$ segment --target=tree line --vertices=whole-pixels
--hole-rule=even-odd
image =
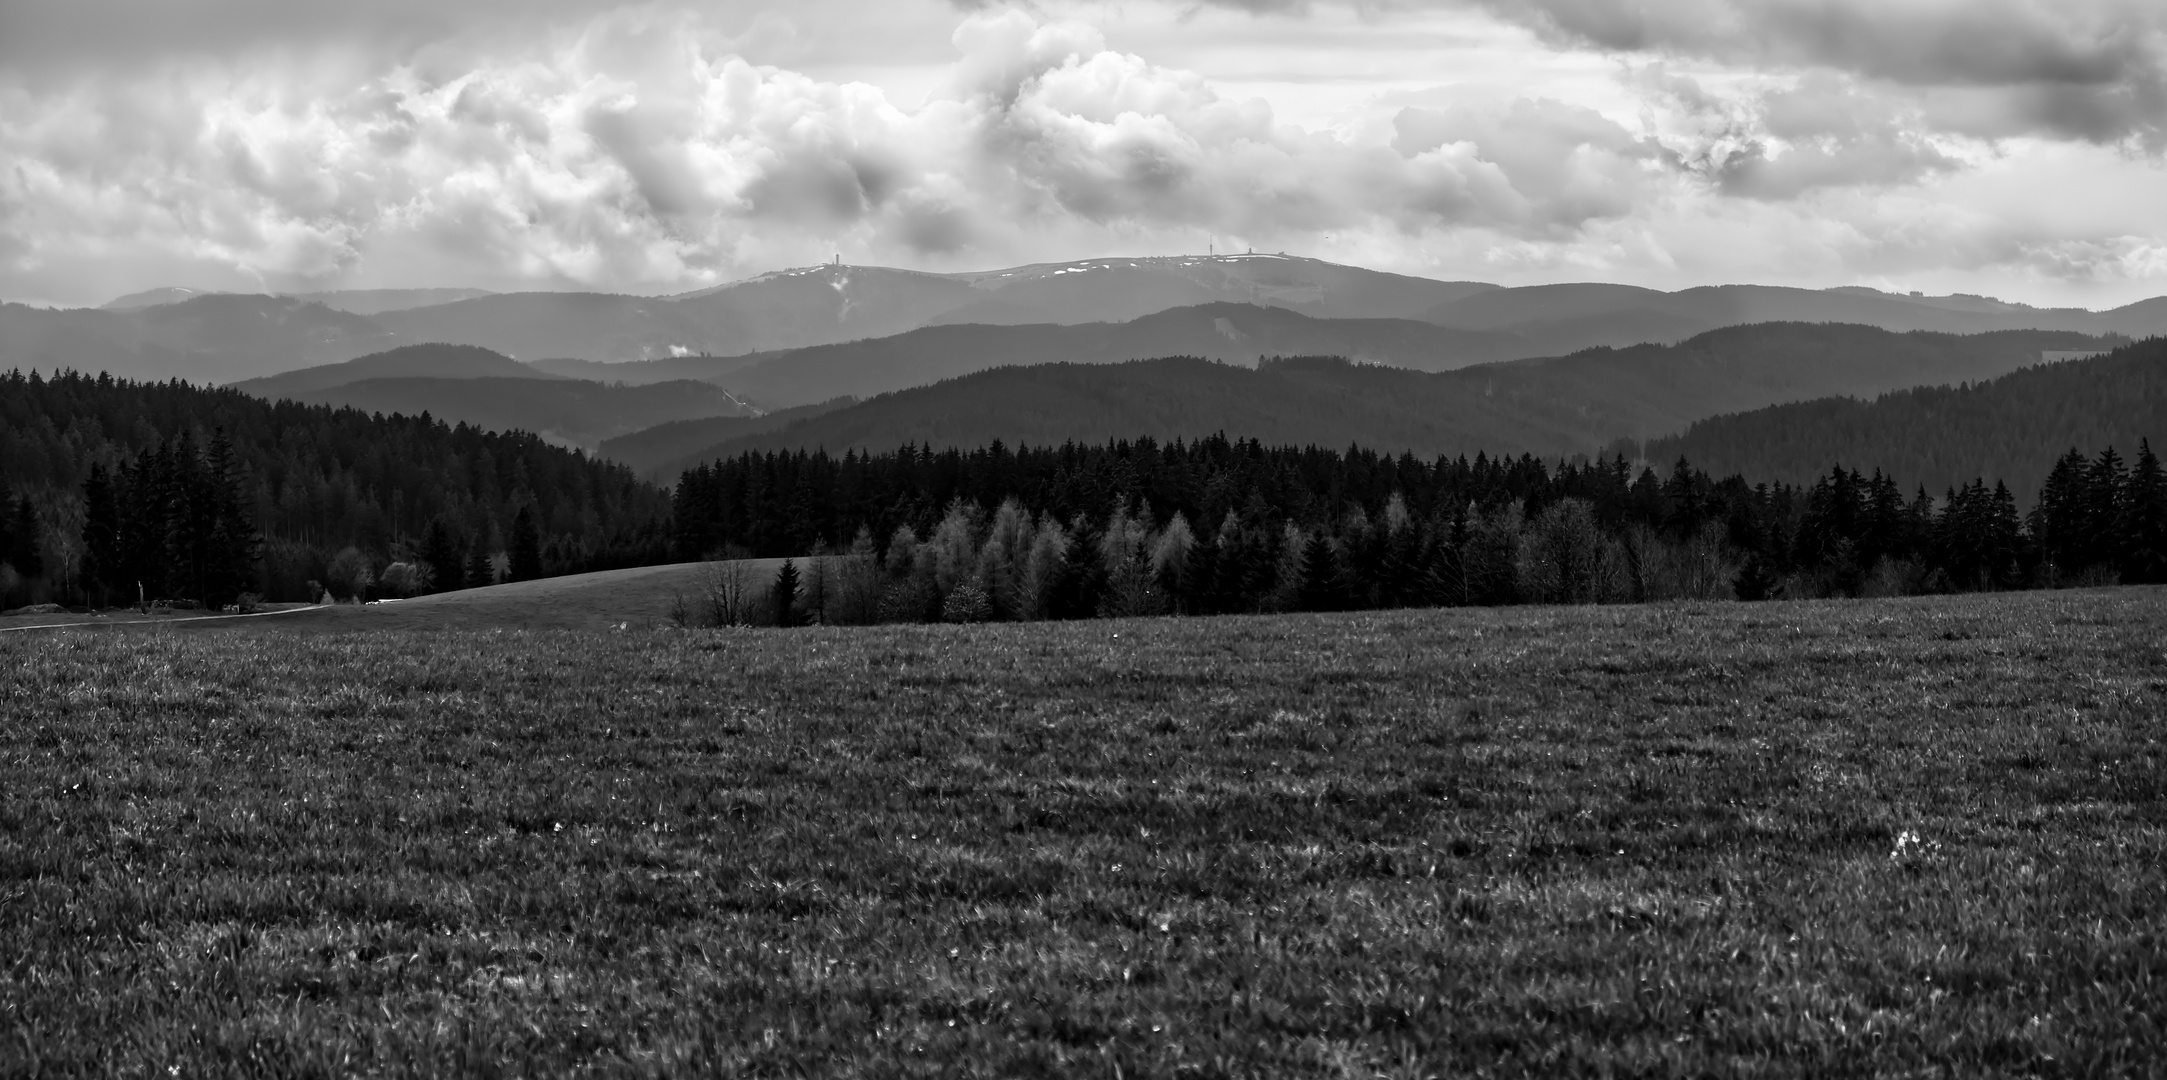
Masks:
[[[968,452],[907,447],[890,454],[749,452],[687,471],[675,490],[675,538],[681,558],[816,555],[785,578],[789,595],[748,603],[743,580],[710,583],[710,621],[960,621],[1438,606],[1887,595],[2083,584],[2167,582],[2167,476],[2146,440],[2130,466],[2111,447],[2090,458],[2071,449],[2029,514],[2020,513],[2005,483],[1977,479],[1933,497],[1920,487],[1907,495],[1892,477],[1838,467],[1808,485],[1753,483],[1738,475],[1717,479],[1679,459],[1665,476],[1621,457],[1566,460],[1390,457],[1365,450],[1274,447],[1216,436],[1192,443],[1143,440],[1011,450],[997,443]]]
[[[272,601],[402,595],[497,581],[657,563],[670,559],[669,495],[617,465],[549,444],[527,432],[497,433],[434,419],[264,400],[233,390],[85,375],[0,373],[0,511],[1,607],[37,602],[104,604],[165,601],[225,606],[250,596]]]

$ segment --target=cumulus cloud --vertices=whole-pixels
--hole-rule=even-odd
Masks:
[[[791,41],[788,24],[756,19],[770,0],[723,3],[738,20],[663,5],[547,0],[532,9],[556,17],[517,35],[459,39],[509,9],[388,1],[365,20],[344,6],[205,0],[212,27],[259,17],[264,48],[185,28],[156,62],[14,67],[26,47],[0,27],[0,295],[91,300],[158,283],[246,289],[436,284],[672,291],[829,256],[951,269],[1096,254],[1196,251],[1212,239],[1455,277],[1873,281],[1953,266],[2059,281],[2130,280],[2163,273],[2158,215],[2124,208],[2116,219],[2050,218],[1969,182],[2009,174],[2007,140],[2043,133],[2096,155],[2058,166],[2112,175],[2139,193],[2159,178],[2115,134],[2145,123],[2100,105],[2140,92],[2150,38],[2117,47],[2048,9],[1988,0],[1976,10],[2009,13],[2022,41],[1989,45],[1958,36],[1902,77],[1873,58],[1885,43],[1839,49],[1845,34],[1956,18],[1945,4],[1911,3],[1907,22],[1876,23],[1864,2],[1541,0],[1500,14],[1534,30],[1491,34],[1634,54],[1617,63],[1580,52],[1599,87],[1433,85],[1377,99],[1349,123],[1292,123],[1266,103],[1110,43],[1094,25],[1001,9],[941,13],[940,58],[921,101],[807,65],[756,62],[760,33]],[[380,22],[387,11],[424,29],[354,31],[355,48],[328,52],[297,43]],[[1827,40],[1768,36],[1814,6]],[[1242,25],[1299,40],[1303,23],[1276,17]],[[74,31],[46,25],[33,35],[60,56]],[[1384,35],[1405,2],[1371,4]],[[1300,14],[1293,3],[1248,5],[1266,16]],[[2079,15],[2108,10],[2094,0],[2070,0]],[[2122,190],[2101,205],[2149,204]]]
[[[1723,193],[1759,199],[1791,199],[1824,188],[1902,186],[1958,169],[1962,163],[1938,145],[1918,121],[1919,110],[1890,97],[1863,91],[1856,82],[1818,73],[1750,93],[1714,94],[1695,79],[1672,73],[1659,65],[1638,71],[1632,81],[1649,97],[1669,106],[1672,131],[1664,143],[1681,167],[1707,178]]]
[[[1262,101],[1224,98],[1203,78],[1109,48],[1096,29],[1007,11],[970,16],[952,36],[957,55],[944,92],[917,110],[900,109],[877,89],[752,64],[651,12],[598,18],[549,57],[488,63],[448,78],[404,65],[345,92],[297,93],[291,72],[259,77],[220,68],[151,82],[116,81],[41,93],[18,85],[0,115],[0,152],[23,164],[0,181],[16,275],[58,267],[74,252],[130,246],[227,265],[269,284],[305,285],[348,280],[366,268],[433,266],[434,274],[501,283],[671,288],[761,268],[781,251],[843,247],[910,260],[999,256],[1035,234],[1214,235],[1262,244],[1337,229],[1401,234],[1463,227],[1552,238],[1628,208],[1655,149],[1595,113],[1546,101],[1505,101],[1500,109],[1405,110],[1390,141],[1282,124]]]

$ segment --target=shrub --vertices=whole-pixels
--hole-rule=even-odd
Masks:
[[[989,621],[994,613],[990,599],[984,589],[971,582],[962,582],[951,591],[942,604],[941,621],[953,623],[971,623]]]

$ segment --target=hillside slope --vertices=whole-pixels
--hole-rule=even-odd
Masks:
[[[698,453],[720,443],[780,429],[798,421],[856,404],[856,399],[840,398],[827,402],[753,416],[741,415],[714,416],[668,422],[605,440],[596,449],[600,455],[627,466],[645,479],[666,485],[674,482],[677,474],[696,461]]]
[[[1888,333],[1871,327],[1772,324],[1716,330],[1675,346],[1647,346],[1433,372],[1315,359],[1245,368],[1193,358],[1092,365],[1066,364],[1002,368],[872,398],[853,406],[717,445],[707,456],[749,448],[891,449],[906,442],[975,447],[999,438],[1012,444],[1152,436],[1164,439],[1224,432],[1276,443],[1372,446],[1388,452],[1569,454],[1599,450],[1618,438],[1642,439],[1680,431],[1693,421],[1728,411],[1844,393],[1869,394],[1925,383],[1992,378],[2036,361],[2041,350],[2099,348],[2102,340],[2066,333],[2023,331],[1974,336]]]
[[[436,343],[398,347],[347,361],[310,367],[232,384],[235,388],[260,397],[273,399],[311,393],[372,379],[425,378],[446,379],[535,379],[557,381],[567,378],[528,366],[494,351],[474,346]]]
[[[529,431],[555,443],[594,450],[608,439],[676,421],[728,415],[747,415],[746,408],[726,391],[705,382],[677,381],[630,387],[576,380],[527,378],[382,378],[274,395],[304,403],[350,407],[372,414],[430,415],[447,423],[464,423],[489,431]]]
[[[1056,363],[1103,364],[1175,354],[1249,365],[1265,355],[1332,355],[1420,370],[1447,370],[1524,354],[1526,343],[1512,336],[1456,330],[1404,319],[1317,319],[1285,308],[1233,303],[1213,303],[1162,311],[1122,323],[936,326],[887,338],[795,350],[718,377],[716,381],[748,398],[776,407],[805,404],[843,395],[867,397],[998,367]]]
[[[1826,398],[1710,417],[1673,436],[1649,441],[1646,455],[1661,462],[1682,457],[1719,475],[1736,472],[1769,481],[1808,482],[1838,464],[1861,469],[1880,468],[1939,495],[1947,488],[1982,476],[2007,478],[2021,506],[2029,506],[2056,459],[2074,446],[2091,455],[2110,445],[2132,459],[2139,438],[2151,438],[2156,452],[2167,448],[2167,340],[2149,339],[2101,357],[2028,367],[1993,379],[1962,385],[1902,389],[1872,399]]]
[[[271,374],[375,352],[397,342],[389,332],[371,319],[292,298],[230,294],[201,294],[185,300],[125,310],[47,309],[0,303],[0,369],[105,372],[124,378],[226,382]]]

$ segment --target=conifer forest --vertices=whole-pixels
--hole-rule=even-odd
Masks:
[[[1275,447],[1217,436],[1191,443],[1126,442],[1012,450],[997,443],[970,452],[908,447],[888,454],[751,452],[686,471],[675,489],[674,539],[679,559],[825,555],[794,601],[826,621],[958,621],[1480,605],[1877,596],[2167,580],[2167,478],[2147,439],[2128,462],[2115,447],[2070,452],[2056,464],[2035,507],[2019,508],[2003,480],[1982,478],[1934,494],[1883,473],[1839,466],[1805,487],[1709,476],[1681,458],[1664,475],[1616,456],[1551,464],[1529,457],[1424,460],[1363,450]]]

